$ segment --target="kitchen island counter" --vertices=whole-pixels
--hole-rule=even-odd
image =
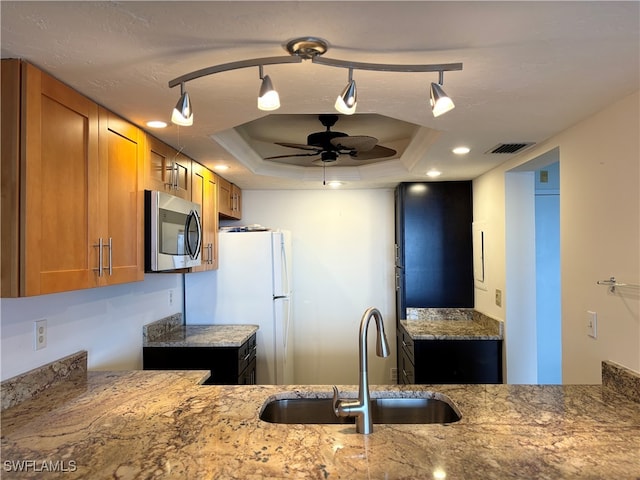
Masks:
[[[199,386],[207,372],[182,372],[132,371],[128,372],[89,372],[86,378],[65,382],[2,412],[2,444],[3,478],[111,478],[240,479],[308,478],[329,479],[394,478],[498,479],[513,478],[598,478],[637,479],[640,475],[640,405],[603,386],[423,385],[372,387],[372,396],[410,396],[418,392],[438,391],[450,397],[462,414],[461,421],[447,425],[375,425],[372,435],[356,434],[354,425],[287,425],[266,423],[258,419],[261,407],[267,398],[330,396],[330,386]],[[355,394],[357,388],[341,387],[341,394]]]

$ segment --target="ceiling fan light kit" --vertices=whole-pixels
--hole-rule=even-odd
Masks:
[[[188,95],[184,90],[184,84],[189,81],[206,76],[227,71],[258,66],[260,70],[260,78],[262,82],[258,99],[258,108],[267,111],[276,110],[280,105],[278,93],[276,92],[268,75],[263,77],[263,65],[294,63],[299,63],[303,60],[311,60],[312,63],[339,68],[347,68],[349,72],[349,82],[336,101],[335,108],[341,113],[349,115],[354,113],[357,105],[357,95],[355,82],[352,78],[353,69],[362,70],[403,72],[439,72],[439,83],[431,83],[430,100],[432,111],[436,117],[454,108],[454,104],[442,89],[444,71],[457,71],[462,70],[462,63],[438,64],[418,64],[412,65],[367,63],[346,61],[326,58],[322,56],[328,49],[328,44],[325,40],[315,37],[302,37],[289,41],[286,45],[289,56],[272,57],[251,59],[208,67],[185,74],[170,81],[169,88],[181,85],[181,97],[172,115],[172,122],[179,125],[193,125],[193,115]]]

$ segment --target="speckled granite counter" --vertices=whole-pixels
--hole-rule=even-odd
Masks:
[[[408,308],[406,320],[401,320],[400,324],[404,327],[413,340],[503,340],[503,322],[494,319],[472,309],[426,309]]]
[[[179,314],[143,326],[143,347],[241,347],[258,329],[258,325],[183,325],[181,315]]]
[[[245,343],[258,329],[258,325],[187,325],[173,330],[162,336],[149,340],[144,340],[143,347],[238,347]]]
[[[636,480],[640,475],[640,405],[603,386],[538,386],[470,385],[372,387],[373,396],[394,395],[415,395],[434,390],[448,395],[462,412],[462,420],[451,425],[375,425],[372,435],[356,435],[354,425],[285,425],[265,423],[257,418],[264,401],[272,397],[330,395],[330,386],[197,386],[206,372],[133,372],[90,372],[86,380],[72,379],[2,413],[2,478],[77,478],[258,479],[301,478],[308,479],[415,478],[480,479],[556,479],[575,478]],[[355,392],[355,387],[341,387],[341,392]],[[26,471],[16,472],[20,465],[28,465]],[[42,471],[43,464],[55,472]]]

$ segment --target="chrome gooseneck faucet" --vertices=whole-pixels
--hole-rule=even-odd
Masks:
[[[369,389],[367,351],[367,333],[369,321],[374,318],[376,322],[377,333],[376,354],[380,357],[388,357],[390,353],[389,347],[384,329],[384,325],[382,316],[377,308],[370,307],[363,314],[360,325],[359,340],[359,356],[360,376],[358,400],[347,400],[339,398],[339,392],[336,386],[333,387],[333,406],[336,416],[341,417],[356,416],[356,432],[364,434],[370,434],[373,430],[373,423],[371,413],[371,401]]]

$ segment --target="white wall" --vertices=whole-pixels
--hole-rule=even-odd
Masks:
[[[293,309],[295,344],[295,380],[301,384],[358,384],[358,330],[361,317],[366,308],[374,306],[380,310],[385,321],[386,332],[393,354],[384,360],[375,356],[375,327],[372,322],[369,331],[369,376],[371,384],[389,383],[389,369],[396,366],[395,354],[394,237],[393,191],[388,189],[352,190],[329,190],[243,191],[243,218],[240,224],[260,224],[268,227],[285,229],[292,231],[293,283]]]
[[[88,368],[94,370],[125,370],[142,368],[142,325],[182,311],[182,276],[175,274],[146,274],[144,281],[122,285],[26,298],[0,300],[1,352],[1,378],[4,380],[80,350],[88,350]],[[34,351],[34,321],[46,317],[48,330],[46,348]],[[174,290],[174,305],[169,307],[169,290]]]
[[[510,301],[510,292],[504,291],[505,301],[502,308],[495,305],[493,296],[496,288],[504,289],[506,272],[505,243],[505,173],[555,148],[559,148],[560,162],[560,201],[563,383],[600,383],[600,361],[608,359],[640,372],[640,290],[631,288],[619,289],[616,294],[610,294],[605,287],[596,285],[596,281],[614,275],[621,281],[640,284],[640,151],[638,137],[640,129],[640,93],[636,92],[544,142],[514,159],[474,180],[474,221],[485,221],[490,236],[487,240],[487,263],[489,284],[487,292],[476,289],[476,309],[493,316],[504,319],[507,333],[511,319],[505,314],[504,305]],[[586,335],[586,310],[598,312],[598,338],[594,340]]]

